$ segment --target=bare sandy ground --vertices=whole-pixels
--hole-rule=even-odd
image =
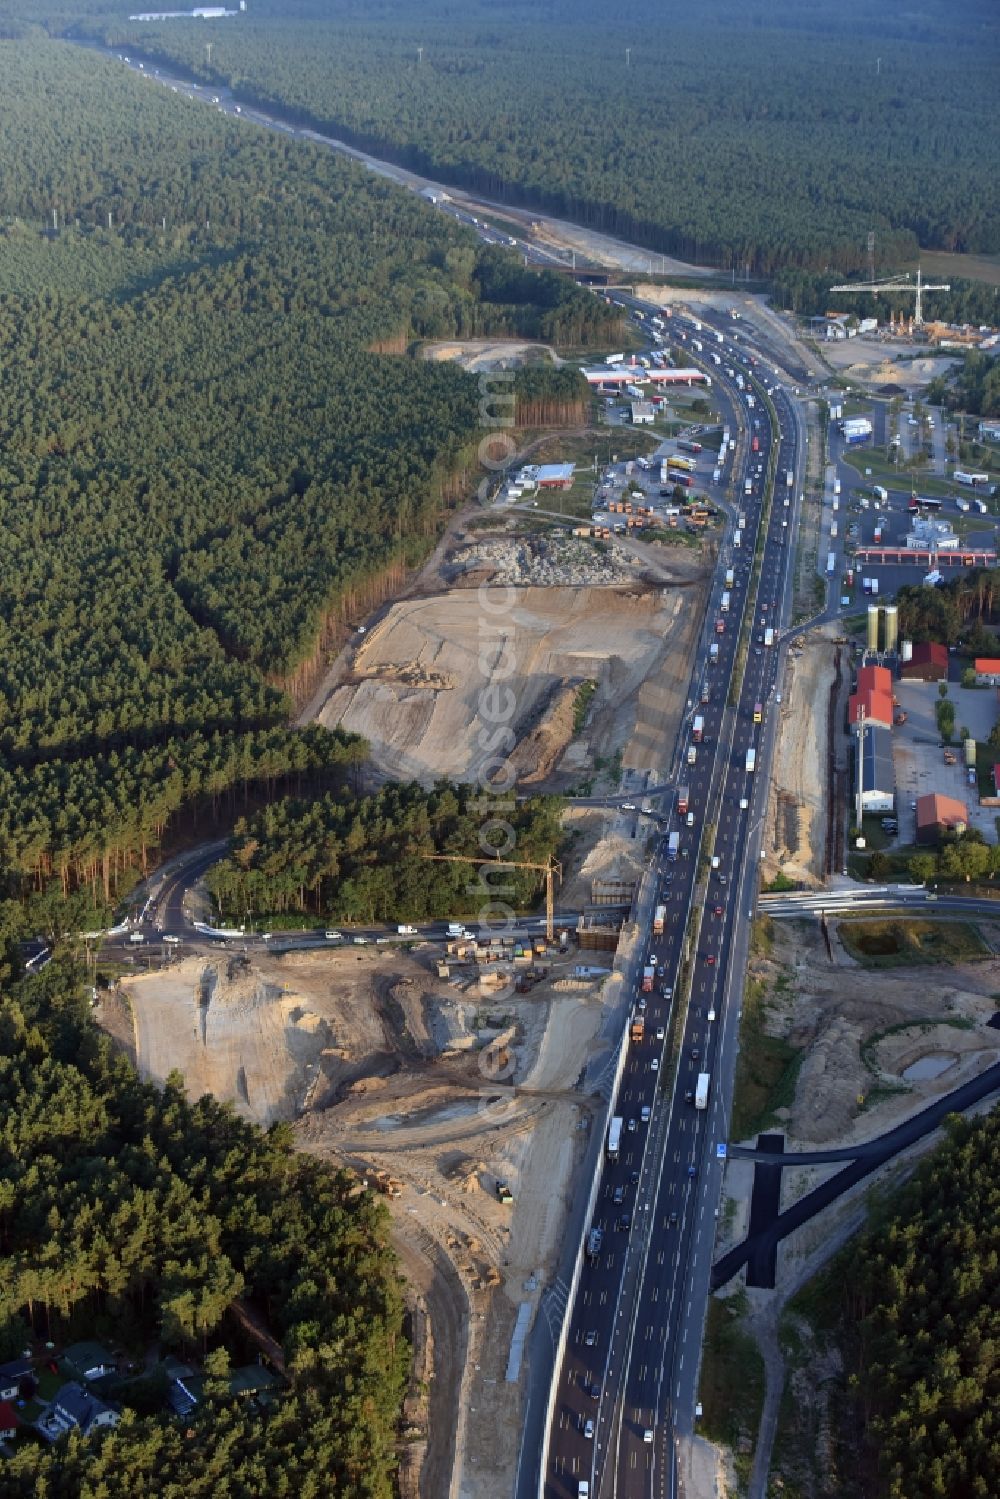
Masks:
[[[687,653],[672,647],[672,631],[688,637],[694,624],[682,607],[682,593],[633,588],[529,588],[514,590],[460,590],[396,605],[372,631],[356,654],[350,680],[334,688],[319,715],[321,723],[360,732],[371,744],[373,763],[383,775],[430,784],[441,775],[474,780],[498,751],[507,755],[514,744],[497,733],[509,726],[513,743],[522,740],[538,725],[561,689],[594,679],[598,684],[590,719],[611,718],[619,744],[628,741],[638,729],[638,761],[659,750],[665,714],[676,710],[676,681]],[[625,710],[635,696],[641,697],[637,719]]]
[[[423,358],[432,361],[455,361],[465,369],[473,372],[513,368],[521,364],[543,362],[561,366],[565,361],[558,357],[549,345],[518,340],[484,339],[454,340],[425,344],[421,351]]]
[[[802,654],[790,654],[783,681],[782,704],[775,709],[780,715],[768,814],[764,879],[772,878],[779,869],[790,878],[809,886],[822,882],[825,869],[826,829],[828,787],[827,758],[830,689],[834,679],[833,630],[811,632],[803,638]]]

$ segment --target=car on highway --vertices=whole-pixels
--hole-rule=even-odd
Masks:
[[[643,1436],[644,1443],[651,1444],[654,1440],[654,1431],[650,1428],[645,1428]]]
[[[691,1060],[697,1062],[700,1057],[700,1050],[697,1046],[693,1046],[691,1050]]]
[[[615,1187],[613,1195],[613,1200],[616,1205],[620,1205],[624,1199],[624,1186],[619,1185]]]
[[[713,913],[715,917],[720,917],[724,914],[722,906],[717,904],[714,908],[714,913]]]
[[[716,958],[714,954],[708,954],[706,957],[706,962],[708,966],[714,966],[716,962]]]
[[[339,931],[330,929],[332,930],[326,930],[324,934],[325,940],[337,942],[343,941],[343,934]]]
[[[643,1106],[641,1110],[641,1119],[644,1124],[649,1122],[651,1115],[651,1110],[649,1106]]]
[[[586,1332],[584,1340],[585,1346],[590,1347],[596,1347],[598,1335],[596,1330],[591,1329]]]
[[[655,1072],[659,1070],[659,1059],[654,1057],[651,1061],[651,1070]]]
[[[661,1026],[656,1028],[655,1039],[661,1042],[665,1039],[665,1028]]]
[[[637,1008],[640,1013],[645,1012],[648,1003],[647,998],[641,994],[637,1002]]]
[[[638,1170],[633,1170],[630,1174],[630,1185],[637,1186],[640,1179],[640,1174]]]
[[[619,1215],[616,1224],[616,1229],[620,1231],[628,1231],[631,1226],[631,1213],[625,1212]]]
[[[697,1168],[694,1163],[690,1163],[687,1168],[687,1174],[688,1178],[695,1178],[697,1174]]]
[[[685,1089],[684,1096],[685,1103],[691,1104],[694,1100],[694,1089]]]
[[[668,1222],[670,1227],[676,1226],[678,1222],[678,1214],[676,1210],[670,1212]]]
[[[583,1434],[586,1439],[593,1440],[595,1427],[593,1418],[587,1418],[583,1426]]]
[[[627,1121],[627,1130],[630,1132],[635,1132],[637,1128],[637,1122],[634,1116],[631,1116]]]

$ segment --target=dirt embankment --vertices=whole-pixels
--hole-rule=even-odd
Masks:
[[[832,787],[830,753],[840,736],[834,732],[840,720],[831,716],[832,692],[837,676],[837,646],[833,643],[834,628],[828,627],[809,632],[789,654],[783,682],[782,702],[771,709],[780,715],[764,845],[766,856],[762,870],[764,881],[772,880],[778,872],[805,886],[820,884],[826,876]]]

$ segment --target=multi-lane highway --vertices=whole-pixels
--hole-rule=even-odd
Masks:
[[[667,913],[663,935],[649,935],[626,981],[645,1020],[644,1039],[631,1045],[611,1116],[622,1121],[619,1149],[606,1155],[591,1226],[601,1233],[584,1262],[569,1319],[541,1467],[541,1490],[550,1498],[672,1495],[675,1485],[675,1435],[691,1430],[700,1340],[711,1265],[721,1168],[715,1146],[725,1138],[749,925],[756,896],[756,867],[776,713],[780,627],[788,615],[790,567],[803,460],[799,417],[780,385],[772,389],[776,426],[758,384],[753,405],[731,384],[730,395],[740,406],[743,430],[737,491],[743,519],[732,529],[720,560],[691,681],[689,710],[674,752],[670,780],[688,787],[688,813],[674,812],[654,862],[655,897]],[[697,1078],[706,1072],[710,1079],[707,1108],[694,1107]],[[642,969],[654,964],[654,992],[642,994]],[[774,503],[765,511],[766,491],[771,472],[776,475]],[[704,720],[699,744],[692,743],[692,714]],[[727,360],[745,359],[726,339]],[[669,833],[678,835],[677,857],[670,857]]]

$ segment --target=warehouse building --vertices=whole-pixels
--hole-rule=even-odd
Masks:
[[[652,425],[654,418],[654,408],[651,402],[641,401],[635,401],[631,403],[630,412],[631,421],[633,425]]]
[[[570,463],[540,465],[535,476],[538,489],[560,489],[567,490],[572,487],[575,469],[575,465]]]
[[[936,843],[945,833],[964,833],[969,825],[969,816],[966,804],[954,798],[935,793],[918,797],[916,811],[916,838],[919,843]]]
[[[948,672],[948,649],[944,644],[928,643],[913,644],[910,658],[903,661],[900,667],[900,678],[930,682],[937,682],[947,680]]]
[[[861,756],[861,807],[863,812],[880,813],[893,812],[895,804],[895,779],[893,762],[891,733],[889,728],[874,726],[863,729]]]

